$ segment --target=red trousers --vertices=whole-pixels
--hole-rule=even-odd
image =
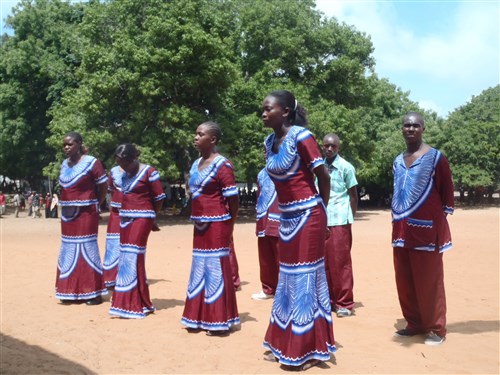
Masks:
[[[438,249],[432,252],[395,247],[393,251],[396,283],[399,300],[403,315],[407,323],[407,329],[418,333],[426,333],[432,331],[441,336],[446,336],[446,301],[444,284],[443,255]]]
[[[345,225],[329,227],[330,231],[330,235],[325,244],[325,268],[330,295],[330,301],[333,309],[342,308],[352,309],[354,305],[353,290],[354,281],[353,276],[351,254],[352,240],[351,223]]]
[[[258,237],[258,251],[260,270],[260,277],[263,292],[268,295],[274,295],[276,290],[279,276],[279,260],[278,247],[279,237],[265,236],[263,237]]]

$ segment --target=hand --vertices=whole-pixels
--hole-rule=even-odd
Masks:
[[[156,221],[153,223],[152,231],[155,232],[160,231],[160,229]]]
[[[331,234],[330,228],[327,227],[326,230],[325,236],[325,240],[329,239]]]

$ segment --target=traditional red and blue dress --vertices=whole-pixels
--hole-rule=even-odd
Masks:
[[[120,166],[114,166],[109,173],[108,186],[108,190],[111,194],[110,207],[110,211],[107,228],[106,243],[106,249],[103,262],[103,278],[106,287],[113,287],[116,282],[116,277],[118,269],[118,264],[120,253],[120,222],[119,211],[121,207],[122,197],[121,184],[124,171]]]
[[[274,185],[265,168],[257,174],[257,183],[258,189],[256,207],[256,234],[258,238],[258,249],[260,272],[260,278],[262,286],[262,291],[267,295],[274,295],[278,284],[279,266],[279,255],[278,251],[279,233],[280,211],[279,213],[277,194]]]
[[[63,300],[85,300],[92,299],[107,293],[102,277],[102,265],[97,241],[99,216],[98,207],[98,199],[96,193],[96,186],[107,181],[106,172],[101,162],[94,157],[85,154],[77,164],[70,167],[66,159],[62,164],[59,179],[59,183],[62,189],[59,203],[62,208],[61,222],[62,242],[59,255],[55,290],[57,298]]]
[[[280,363],[291,366],[299,366],[310,360],[328,361],[332,353],[336,351],[334,339],[329,294],[324,262],[324,250],[327,222],[325,207],[315,188],[313,170],[323,163],[319,148],[313,134],[305,128],[298,126],[291,126],[277,153],[273,153],[274,133],[268,136],[265,142],[266,168],[275,185],[281,214],[279,247],[280,265],[279,280],[272,307],[270,322],[264,341],[264,347],[270,350]]]
[[[394,188],[392,202],[392,240],[395,274],[398,296],[403,315],[407,323],[406,329],[415,334],[433,332],[441,336],[446,336],[446,300],[444,282],[443,252],[452,248],[451,234],[446,215],[454,213],[454,190],[451,172],[447,159],[440,151],[430,148],[426,153],[413,162],[411,166],[406,166],[403,154],[398,155],[393,164],[394,180]]]
[[[185,326],[192,329],[203,329],[209,331],[229,330],[231,326],[240,324],[237,306],[235,289],[233,285],[229,255],[233,226],[227,205],[226,198],[239,194],[236,187],[233,167],[230,161],[219,154],[210,165],[201,170],[197,169],[201,158],[196,160],[193,164],[190,171],[189,187],[192,193],[192,210],[191,219],[194,223],[194,230],[192,264],[188,285],[186,300],[181,322]]]
[[[165,199],[159,173],[152,167],[148,165],[142,165],[136,176],[128,177],[126,173],[122,173],[122,201],[119,215],[121,220],[120,227],[120,256],[118,264],[118,269],[111,307],[109,311],[110,315],[118,316],[124,318],[142,318],[155,310],[150,298],[145,267],[145,256],[148,237],[153,227],[156,216],[154,202]]]

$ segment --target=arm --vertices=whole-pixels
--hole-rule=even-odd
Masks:
[[[108,183],[106,182],[102,183],[97,185],[97,197],[99,204],[100,207],[104,201],[105,200],[108,189]]]
[[[356,213],[358,205],[358,197],[357,186],[352,186],[348,191],[348,193],[350,197],[350,204],[353,215],[354,217]]]
[[[235,223],[238,215],[239,205],[239,199],[238,195],[234,195],[227,198],[227,203],[229,212],[231,216],[231,221],[234,226]]]
[[[323,163],[314,169],[314,173],[317,178],[317,185],[319,190],[319,194],[321,197],[325,206],[327,206],[329,201],[330,195],[330,177],[327,169]]]

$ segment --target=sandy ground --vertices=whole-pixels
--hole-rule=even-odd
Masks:
[[[152,300],[159,311],[143,320],[125,320],[108,316],[109,298],[100,306],[74,305],[61,305],[53,295],[60,236],[60,220],[27,218],[23,212],[16,220],[11,212],[0,219],[1,239],[1,374],[84,374],[247,373],[284,373],[277,364],[263,361],[262,341],[268,322],[272,301],[252,301],[250,295],[260,290],[254,220],[241,218],[235,229],[235,241],[243,289],[237,293],[240,316],[242,323],[241,329],[227,337],[208,337],[203,333],[189,334],[180,324],[191,260],[192,226],[185,221],[163,220],[160,232],[151,234],[148,246],[147,265]],[[360,212],[354,227],[353,264],[355,275],[355,315],[348,318],[334,318],[334,330],[338,350],[333,359],[319,367],[310,369],[307,373],[384,373],[435,373],[458,374],[499,373],[499,208],[458,209],[450,219],[455,248],[445,254],[445,279],[448,303],[448,340],[440,347],[427,347],[421,336],[405,340],[394,340],[393,331],[405,327],[396,296],[390,241],[390,212],[386,210],[365,210]],[[106,215],[100,226],[99,241],[102,253],[104,248]]]

